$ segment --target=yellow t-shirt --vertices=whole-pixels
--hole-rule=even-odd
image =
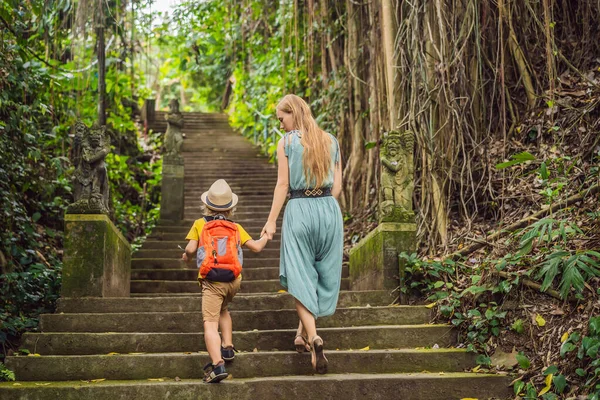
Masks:
[[[185,239],[188,240],[195,240],[199,242],[200,235],[204,226],[206,222],[204,218],[199,218],[201,219],[196,220],[193,225]],[[240,234],[241,245],[244,245],[248,240],[252,240],[252,238],[244,229],[240,224],[236,223]]]

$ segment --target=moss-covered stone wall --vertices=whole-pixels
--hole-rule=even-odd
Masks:
[[[65,214],[65,244],[63,260],[63,272],[61,297],[129,297],[130,289],[131,248],[129,244],[106,215],[90,214]]]
[[[383,222],[373,230],[350,251],[350,262],[349,269],[351,286],[351,290],[394,290],[401,284],[402,268],[399,262],[398,254],[403,251],[410,252],[414,251],[415,246],[416,228],[415,223],[395,223]]]

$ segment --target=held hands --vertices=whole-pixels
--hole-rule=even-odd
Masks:
[[[274,222],[267,222],[264,227],[261,233],[261,237],[265,234],[268,240],[272,240],[276,231],[276,223]]]

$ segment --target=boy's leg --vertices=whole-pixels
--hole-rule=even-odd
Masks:
[[[225,296],[221,307],[219,323],[221,331],[222,343],[222,348],[231,348],[227,353],[227,360],[233,360],[233,353],[232,324],[232,319],[228,309],[228,305],[233,299],[239,290],[241,285],[241,276],[235,280],[226,284],[227,288],[227,293]]]
[[[218,329],[219,325],[220,312],[224,298],[220,284],[208,281],[202,281],[202,309],[204,325],[204,338],[207,350],[212,361],[215,365],[221,361],[223,361],[221,355],[221,340]]]
[[[222,347],[226,348],[227,347],[233,347],[232,332],[232,321],[231,316],[227,308],[226,310],[221,311],[220,315],[219,324],[221,331],[222,338],[221,339],[222,343]]]

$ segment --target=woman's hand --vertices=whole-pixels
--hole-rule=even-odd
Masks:
[[[265,225],[262,231],[260,236],[266,235],[267,239],[269,240],[273,240],[274,235],[276,231],[276,223],[274,222],[270,222],[268,221]]]
[[[188,261],[188,257],[186,253],[185,252],[182,254],[182,258],[181,259],[186,262]]]

